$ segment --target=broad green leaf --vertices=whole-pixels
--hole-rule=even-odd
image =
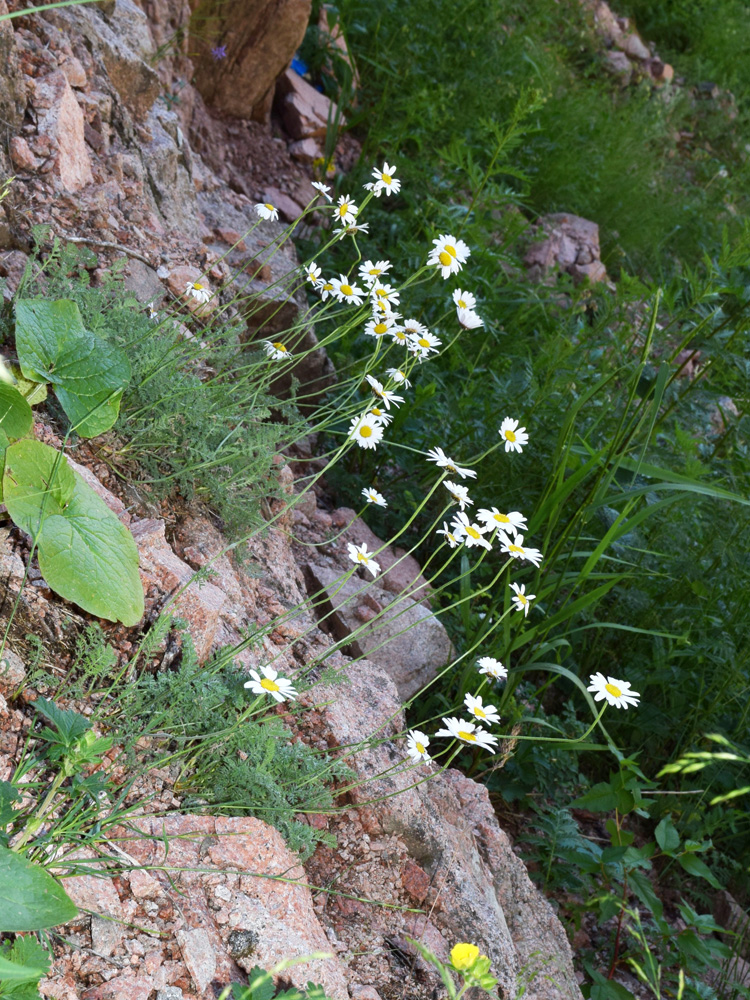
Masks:
[[[678,856],[677,860],[683,868],[688,874],[702,878],[708,882],[713,887],[717,889],[722,889],[721,885],[706,864],[692,853],[687,853],[682,855]]]
[[[14,522],[37,538],[40,569],[52,590],[98,617],[132,626],[143,616],[143,591],[138,571],[138,552],[130,533],[91,488],[68,465],[66,459],[53,449],[37,441],[20,441],[7,449],[3,486],[5,503]]]
[[[47,699],[40,697],[34,703],[33,707],[52,723],[57,730],[56,734],[45,727],[44,732],[49,733],[48,739],[57,742],[61,742],[67,746],[72,746],[78,738],[91,728],[90,721],[75,711],[62,709]]]
[[[51,962],[51,956],[39,943],[33,935],[16,936],[12,944],[6,943],[0,946],[0,983],[35,983],[48,972]],[[13,988],[9,991],[14,998],[39,996],[36,990],[24,990]]]
[[[72,920],[77,915],[77,908],[62,888],[42,867],[31,862],[24,857],[0,845],[0,931],[26,931],[43,929]]]
[[[116,346],[85,329],[76,303],[70,300],[24,299],[16,303],[16,345],[23,375],[32,381],[53,383],[59,400],[77,433],[85,437],[91,437],[111,427],[117,417],[122,391],[130,378],[130,366],[126,355]]]
[[[6,437],[11,440],[16,440],[27,434],[32,427],[33,419],[31,407],[21,393],[14,386],[0,383],[0,425]]]
[[[655,839],[662,851],[670,853],[677,849],[680,843],[680,839],[679,834],[674,826],[670,816],[665,816],[656,827],[655,832]]]
[[[21,800],[21,796],[17,789],[10,782],[4,781],[0,781],[0,830],[5,828],[14,818],[17,814],[14,805],[16,803],[20,805]]]
[[[45,400],[48,394],[46,382],[41,383],[24,378],[19,368],[13,366],[13,373],[16,378],[16,387],[31,407]]]
[[[594,785],[588,792],[571,803],[571,808],[588,810],[592,812],[607,812],[614,811],[618,803],[618,793],[612,789],[611,784],[602,782]]]
[[[642,871],[634,870],[629,872],[628,878],[632,890],[638,898],[651,912],[658,921],[663,918],[663,905],[661,901],[655,893],[652,885],[646,873]]]
[[[64,456],[54,449],[35,440],[22,440],[10,446],[5,453],[5,467],[3,477],[3,488],[4,500],[15,523],[34,538],[39,533],[41,525],[50,516],[63,513],[73,494],[75,487],[75,477]]]

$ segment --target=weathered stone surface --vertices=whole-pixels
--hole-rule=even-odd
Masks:
[[[163,300],[166,293],[163,285],[153,268],[139,260],[130,258],[125,268],[124,288],[133,294],[140,303],[157,308]]]
[[[20,71],[14,29],[10,20],[0,21],[0,150],[4,151],[8,140],[18,128],[22,120],[26,101],[26,85],[24,76]],[[7,0],[0,0],[0,15],[8,14]]]
[[[293,198],[274,187],[269,187],[264,190],[263,197],[265,202],[272,204],[278,209],[281,217],[288,222],[293,222],[299,219],[302,215],[303,209]]]
[[[377,578],[377,585],[394,594],[403,594],[426,602],[429,595],[429,585],[421,573],[421,569],[416,559],[402,550],[389,546],[384,547],[384,542],[373,533],[364,520],[357,518],[354,511],[348,508],[339,508],[333,515],[335,520],[341,527],[348,525],[336,549],[338,560],[342,566],[349,566],[347,558],[347,546],[350,542],[356,545],[366,544],[369,552],[378,550],[377,560],[382,568]]]
[[[319,706],[331,742],[346,746],[377,734],[379,745],[362,750],[348,759],[362,783],[351,792],[354,803],[362,803],[357,813],[370,836],[397,833],[405,842],[413,859],[440,889],[430,919],[447,942],[472,941],[492,959],[503,1000],[515,998],[517,974],[525,968],[526,1000],[581,1000],[572,965],[572,957],[565,933],[549,904],[532,884],[494,815],[486,789],[456,771],[436,773],[425,783],[432,764],[411,768],[400,743],[387,738],[403,731],[404,722],[397,690],[384,669],[362,659],[346,669],[347,682],[328,687],[317,686],[302,698]]]
[[[9,145],[12,164],[18,170],[34,171],[39,167],[42,161],[33,153],[26,140],[21,136],[14,136],[10,141]]]
[[[650,58],[651,53],[637,33],[631,33],[617,41],[616,44],[630,57],[636,60],[643,61]]]
[[[151,137],[139,145],[155,206],[168,227],[176,229],[184,236],[197,239],[202,234],[198,217],[192,173],[192,161],[190,149],[184,137],[178,115],[157,104],[152,109],[145,121],[145,133]]]
[[[103,957],[111,956],[120,944],[124,933],[123,923],[124,917],[121,900],[113,883],[109,877],[97,878],[91,875],[82,875],[65,880],[65,888],[76,906],[81,910],[91,912],[91,925],[92,947],[95,953]]]
[[[205,660],[210,654],[219,624],[221,612],[226,599],[224,593],[212,584],[190,582],[194,574],[190,567],[177,557],[165,538],[165,522],[160,519],[148,519],[133,522],[131,529],[139,551],[141,577],[146,590],[153,586],[168,595],[181,591],[178,595],[170,599],[166,605],[186,621],[200,661]]]
[[[190,901],[190,907],[180,906],[184,926],[177,931],[186,963],[199,989],[208,975],[213,960],[216,978],[223,982],[237,978],[232,952],[238,965],[249,972],[255,964],[268,969],[283,959],[331,949],[316,916],[303,870],[276,830],[255,818],[218,818],[188,815],[146,818],[137,822],[140,829],[155,839],[129,840],[127,850],[143,865],[165,865],[176,886],[168,889],[169,898],[179,902],[181,890]],[[333,1000],[344,1000],[348,997],[343,970],[334,957],[291,967],[285,974],[300,987],[310,979],[322,983]],[[210,896],[222,902],[221,912],[207,905]],[[224,924],[214,919],[219,913],[227,915]],[[165,855],[164,836],[169,842],[169,854]],[[240,936],[245,943],[241,948],[237,942]]]
[[[195,85],[208,105],[230,115],[262,121],[268,118],[276,78],[289,64],[304,35],[310,16],[311,0],[237,0],[231,5],[219,0],[203,0],[200,7],[201,24],[210,23],[214,45],[224,44],[227,56],[219,61],[212,58],[211,47],[203,37],[191,37],[192,50],[202,54],[195,60]],[[194,10],[199,0],[190,0]]]
[[[285,73],[279,78],[276,89],[276,98],[278,109],[286,130],[293,139],[298,140],[325,136],[329,120],[335,121],[338,113],[337,106],[304,79],[291,69],[287,69]],[[343,123],[343,115],[338,122]]]
[[[288,148],[291,155],[300,162],[305,163],[312,163],[323,155],[321,149],[314,138],[306,138],[291,143]]]
[[[557,213],[539,218],[536,231],[538,237],[542,237],[531,245],[524,258],[531,279],[554,283],[554,270],[558,268],[570,274],[576,283],[588,279],[592,284],[607,279],[606,269],[600,260],[599,229],[596,223],[568,213]]]
[[[85,143],[83,114],[65,74],[59,70],[54,71],[35,81],[34,106],[39,115],[38,128],[39,134],[48,138],[54,151],[53,172],[64,189],[72,193],[78,192],[92,182],[93,178],[88,150]]]
[[[12,694],[22,686],[26,676],[25,664],[19,655],[6,644],[0,662],[0,692],[7,695]]]
[[[129,874],[128,879],[131,892],[134,898],[139,899],[156,899],[163,895],[163,889],[159,882],[151,875],[147,871],[140,869],[134,869]]]
[[[624,52],[614,50],[610,50],[604,53],[605,65],[607,70],[620,80],[623,86],[627,85],[631,80],[633,69],[632,64]]]
[[[311,596],[322,589],[329,597],[320,620],[340,639],[348,641],[347,645],[355,656],[367,656],[384,667],[396,685],[402,699],[409,699],[436,676],[438,672],[453,656],[453,647],[443,625],[429,609],[408,597],[397,598],[368,580],[354,576],[342,583],[342,569],[335,564],[309,563],[306,568]],[[326,614],[329,604],[332,611]]]
[[[126,974],[114,978],[98,986],[85,990],[82,996],[84,1000],[149,1000],[155,986],[153,978],[149,976],[131,976]]]

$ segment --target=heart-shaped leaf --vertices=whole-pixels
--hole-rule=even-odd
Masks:
[[[62,406],[78,434],[84,437],[92,437],[110,428],[117,418],[121,394],[130,377],[130,366],[126,355],[116,346],[93,334],[84,327],[77,304],[71,300],[22,299],[16,303],[16,346],[23,375],[32,381],[53,383]]]
[[[72,920],[77,914],[76,906],[58,883],[40,866],[7,848],[0,846],[0,931],[32,931],[54,926]]]
[[[13,521],[37,539],[40,569],[50,587],[57,593],[98,617],[132,626],[140,620],[144,612],[143,591],[138,571],[138,551],[131,534],[84,480],[71,470],[64,456],[39,441],[23,440],[7,448],[3,482],[4,500]]]

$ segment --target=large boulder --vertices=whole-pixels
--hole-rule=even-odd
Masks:
[[[572,964],[572,952],[564,930],[549,903],[535,887],[495,817],[486,788],[454,770],[440,771],[433,763],[412,768],[398,736],[405,726],[399,694],[386,669],[364,659],[339,668],[338,684],[317,685],[302,697],[316,708],[329,745],[358,748],[345,756],[358,777],[349,792],[364,830],[370,839],[395,835],[406,847],[412,860],[402,867],[403,883],[429,914],[429,925],[439,932],[429,947],[447,952],[455,941],[472,941],[491,958],[502,1000],[514,1000],[522,983],[525,1000],[582,1000]]]
[[[8,140],[17,130],[22,120],[26,102],[26,93],[25,78],[20,71],[14,31],[11,20],[0,21],[0,158],[4,155]],[[6,0],[0,0],[0,16],[8,13]]]
[[[596,223],[569,213],[554,213],[540,218],[536,224],[534,241],[525,255],[524,262],[532,280],[554,283],[556,270],[570,274],[576,284],[587,280],[592,284],[607,280],[606,269],[600,258],[599,227]]]
[[[200,5],[200,35],[191,36],[191,50],[197,53],[194,83],[208,105],[224,113],[238,117],[266,120],[270,112],[276,79],[289,64],[305,33],[311,10],[311,0],[241,0],[228,4],[223,0],[191,0],[194,10]],[[213,58],[212,48],[225,52],[222,58]]]

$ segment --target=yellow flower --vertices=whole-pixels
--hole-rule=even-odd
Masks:
[[[479,948],[475,945],[467,943],[457,943],[451,951],[450,955],[452,964],[455,969],[460,971],[467,970],[474,964],[479,956]]]

